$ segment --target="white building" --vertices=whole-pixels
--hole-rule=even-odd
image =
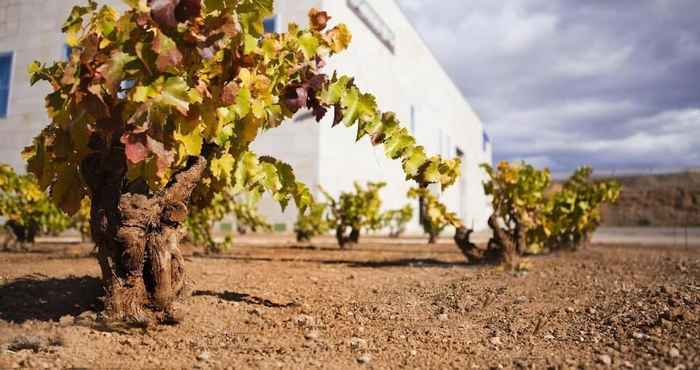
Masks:
[[[463,160],[462,178],[441,195],[441,199],[464,219],[466,224],[477,229],[485,228],[490,209],[481,184],[485,174],[478,167],[480,163],[491,163],[491,145],[478,117],[436,60],[394,1],[344,0],[276,0],[276,15],[265,23],[267,29],[284,32],[289,21],[306,26],[308,9],[315,7],[325,10],[332,16],[331,23],[346,23],[354,36],[349,49],[331,59],[327,69],[353,76],[361,90],[375,94],[381,110],[395,112],[401,122],[407,126],[429,153],[437,153],[447,157],[461,155]],[[80,0],[0,0],[0,161],[21,169],[25,167],[19,153],[47,122],[43,99],[49,88],[44,83],[30,88],[25,66],[34,60],[47,61],[65,58],[66,49],[60,28],[72,5]],[[385,208],[398,208],[409,202],[405,195],[412,183],[405,182],[399,162],[386,159],[381,146],[372,147],[366,137],[355,144],[355,128],[330,127],[329,117],[317,124],[309,114],[300,112],[294,120],[261,135],[252,148],[259,154],[267,154],[291,163],[299,179],[316,191],[319,184],[336,196],[342,190],[350,190],[354,181],[384,181],[389,184],[382,192]],[[297,214],[292,204],[284,214],[270,199],[263,199],[260,209],[279,230],[291,230]],[[414,220],[409,227],[410,231],[419,232],[416,211]],[[98,1],[123,7],[121,0]]]

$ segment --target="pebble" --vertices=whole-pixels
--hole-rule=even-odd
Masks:
[[[597,312],[594,308],[590,307],[589,309],[588,307],[588,313],[591,314],[595,314]]]
[[[361,364],[366,364],[370,362],[371,360],[371,356],[367,353],[365,353],[357,358],[357,362]]]
[[[497,337],[493,337],[489,340],[491,344],[496,345],[501,345],[502,343],[500,337],[496,336]]]
[[[361,338],[357,337],[353,337],[350,339],[350,343],[351,349],[356,350],[363,350],[367,348],[367,341]]]
[[[555,339],[554,335],[550,334],[546,334],[545,336],[544,334],[544,339],[547,340],[553,340]]]
[[[74,324],[75,319],[73,316],[69,315],[63,315],[59,320],[59,324],[63,326],[69,326]]]
[[[629,368],[633,368],[635,366],[629,361],[623,361],[622,364],[623,367]]]
[[[441,321],[447,321],[448,319],[448,315],[445,313],[443,313],[438,315],[438,319]]]
[[[411,350],[410,353],[411,356],[415,356],[417,355],[417,351],[415,350]]]
[[[255,308],[248,310],[248,313],[254,315],[258,316],[262,316],[264,312],[262,309],[255,307],[257,308]]]
[[[669,351],[669,356],[673,358],[675,358],[680,356],[680,353],[678,349],[676,348],[671,348]]]
[[[612,364],[612,360],[610,356],[606,354],[602,354],[604,355],[599,355],[598,358],[599,362],[607,366],[611,365]]]
[[[572,313],[575,311],[573,307],[567,307],[566,310],[567,312]]]
[[[307,326],[313,326],[314,322],[314,318],[308,315],[301,314],[296,316],[295,315],[294,322],[295,324],[302,327]]]
[[[210,357],[210,353],[208,351],[204,351],[197,355],[197,360],[202,361],[208,361]]]
[[[319,338],[320,334],[321,333],[317,330],[309,330],[311,331],[307,331],[304,336],[308,340],[315,340]]]
[[[640,332],[636,332],[631,335],[636,339],[643,339],[647,336],[646,335]]]
[[[523,296],[520,296],[516,298],[515,303],[518,304],[522,304],[528,302],[527,297]]]

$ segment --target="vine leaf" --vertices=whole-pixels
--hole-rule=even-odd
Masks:
[[[64,175],[60,177],[51,185],[50,194],[53,202],[60,208],[69,215],[73,215],[79,210],[82,200],[86,193],[81,183],[81,178],[76,167],[65,163],[67,164],[60,165],[58,171]]]

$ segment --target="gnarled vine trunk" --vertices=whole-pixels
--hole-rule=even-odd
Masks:
[[[474,244],[470,240],[470,234],[474,231],[463,226],[456,229],[454,240],[457,245],[469,262],[474,264],[481,263],[499,263],[510,269],[517,267],[519,258],[518,247],[519,242],[509,235],[499,224],[497,216],[493,215],[488,218],[488,224],[494,234],[485,247]]]
[[[39,231],[39,226],[37,222],[32,220],[27,225],[23,225],[14,220],[11,219],[6,221],[5,228],[8,234],[3,243],[3,249],[6,251],[16,251],[20,250],[24,251],[29,250],[29,246],[33,244]]]
[[[203,157],[190,158],[186,169],[175,175],[163,191],[151,192],[145,184],[126,184],[126,170],[122,153],[116,148],[107,154],[97,154],[87,157],[82,164],[82,173],[91,193],[92,199],[90,225],[105,288],[105,316],[109,319],[144,325],[155,322],[174,323],[180,319],[173,305],[176,299],[182,297],[187,292],[184,262],[179,246],[182,224],[187,216],[189,199],[206,166],[206,161]]]
[[[336,228],[336,238],[341,249],[346,249],[350,248],[355,245],[359,242],[360,230],[351,226],[350,234],[346,235],[347,226],[341,225]]]
[[[498,219],[495,215],[491,215],[488,220],[488,226],[492,229],[493,235],[492,240],[489,241],[489,249],[494,249],[499,262],[507,268],[512,269],[516,267],[518,263],[518,245],[521,240],[519,232],[516,232],[515,238],[511,237],[498,223]]]

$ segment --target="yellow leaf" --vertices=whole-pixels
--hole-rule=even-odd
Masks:
[[[234,157],[230,153],[225,153],[219,158],[212,160],[211,167],[211,171],[214,177],[221,180],[223,179],[233,172],[235,161]]]

